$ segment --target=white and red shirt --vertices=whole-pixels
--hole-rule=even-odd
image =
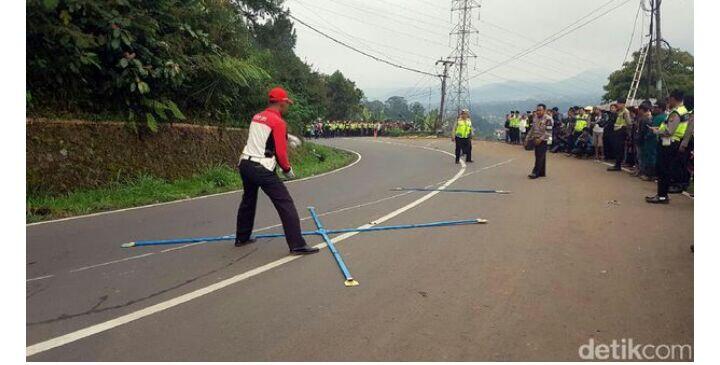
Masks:
[[[291,167],[287,153],[287,127],[279,112],[268,108],[253,117],[249,127],[248,138],[242,154],[260,159],[274,157],[284,172],[290,171]]]

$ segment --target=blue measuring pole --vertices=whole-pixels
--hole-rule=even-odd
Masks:
[[[505,194],[509,194],[511,191],[495,190],[486,190],[464,189],[443,189],[421,188],[403,188],[399,187],[391,190],[398,191],[415,191],[424,192],[435,191],[455,193],[490,193]]]
[[[122,244],[122,248],[127,248],[145,246],[168,245],[193,243],[206,242],[212,243],[217,242],[235,240],[235,235],[225,235],[223,236],[202,237],[190,238],[171,239],[159,240],[141,240]],[[253,235],[252,238],[258,239],[284,237],[284,233],[270,233],[268,234],[263,234]],[[320,235],[319,231],[303,231],[301,235]]]
[[[487,221],[483,219],[472,219],[468,220],[445,221],[417,224],[411,224],[387,226],[380,226],[364,228],[336,229],[326,230],[326,234],[333,234],[353,232],[367,232],[378,231],[395,230],[408,229],[423,228],[458,225],[477,224],[487,223]]]
[[[328,235],[328,231],[324,227],[317,214],[314,207],[308,207],[312,218],[318,228],[316,232],[321,236],[322,236],[326,243],[343,275],[345,279],[344,285],[348,287],[355,286],[360,285],[352,276],[344,261],[339,252],[336,248],[331,239]]]

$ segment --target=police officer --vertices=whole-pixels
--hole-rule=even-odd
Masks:
[[[524,142],[527,147],[531,143],[533,144],[535,155],[535,163],[532,173],[527,176],[531,179],[535,179],[546,176],[546,157],[548,141],[548,137],[552,134],[553,122],[552,117],[546,113],[546,105],[541,103],[537,105],[536,110],[532,118],[532,123]]]
[[[629,111],[625,105],[625,99],[618,99],[616,102],[617,114],[613,128],[612,141],[613,153],[615,157],[615,165],[606,169],[609,171],[621,171],[622,167],[622,163],[625,157],[625,146],[629,127],[631,127],[633,122]]]
[[[256,241],[251,235],[253,229],[258,192],[261,188],[270,198],[280,217],[288,246],[291,254],[299,255],[316,253],[320,250],[307,245],[301,233],[299,217],[293,201],[286,187],[275,172],[276,166],[280,166],[286,178],[294,178],[295,176],[289,161],[287,151],[287,126],[281,115],[287,112],[292,101],[284,89],[277,87],[269,91],[269,106],[264,110],[253,117],[249,127],[247,142],[240,159],[239,168],[244,190],[237,216],[237,226],[235,246],[239,247]]]
[[[472,124],[469,116],[469,112],[467,109],[463,109],[454,127],[454,137],[452,138],[455,142],[455,163],[459,165],[461,154],[466,154],[466,163],[472,163],[471,151],[472,149],[471,138],[473,131]]]
[[[659,136],[660,143],[656,168],[658,176],[657,191],[657,195],[646,197],[646,202],[654,204],[668,204],[669,200],[668,193],[672,175],[672,168],[677,162],[679,148],[687,130],[688,122],[688,111],[683,103],[684,95],[682,91],[676,90],[670,94],[667,102],[668,106],[671,110],[667,120],[658,127],[651,128]]]

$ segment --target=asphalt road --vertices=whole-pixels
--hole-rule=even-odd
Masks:
[[[315,206],[327,228],[357,227],[379,219],[383,225],[471,218],[487,218],[489,224],[360,234],[341,238],[337,245],[360,286],[347,289],[327,248],[309,257],[288,256],[284,239],[273,239],[236,249],[230,242],[122,249],[119,244],[136,240],[233,234],[239,192],[64,221],[27,226],[26,341],[29,361],[137,361],[222,360],[227,361],[310,360],[578,360],[578,348],[593,338],[597,344],[631,338],[637,343],[664,344],[693,344],[693,256],[688,249],[693,239],[693,200],[676,195],[669,206],[650,206],[642,198],[653,193],[654,185],[619,173],[608,173],[603,164],[551,154],[548,160],[548,179],[527,180],[533,155],[516,146],[477,141],[474,146],[475,164],[454,165],[450,140],[400,140],[363,138],[329,140],[324,143],[356,151],[363,157],[357,164],[338,172],[288,185],[302,216],[304,229],[315,229],[304,207]],[[450,188],[511,190],[509,195],[458,193],[397,192],[394,187],[446,186]],[[278,232],[278,218],[267,198],[261,198],[255,227]],[[310,237],[310,244],[322,243],[319,238]]]

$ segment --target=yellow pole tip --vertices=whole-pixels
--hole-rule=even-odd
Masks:
[[[488,222],[488,220],[480,218],[478,218],[477,217],[476,222],[480,224],[484,224]]]
[[[346,279],[344,283],[346,287],[351,287],[358,286],[359,284],[359,282],[354,279]]]
[[[130,242],[122,244],[122,247],[125,248],[130,248],[135,246],[135,242]]]

